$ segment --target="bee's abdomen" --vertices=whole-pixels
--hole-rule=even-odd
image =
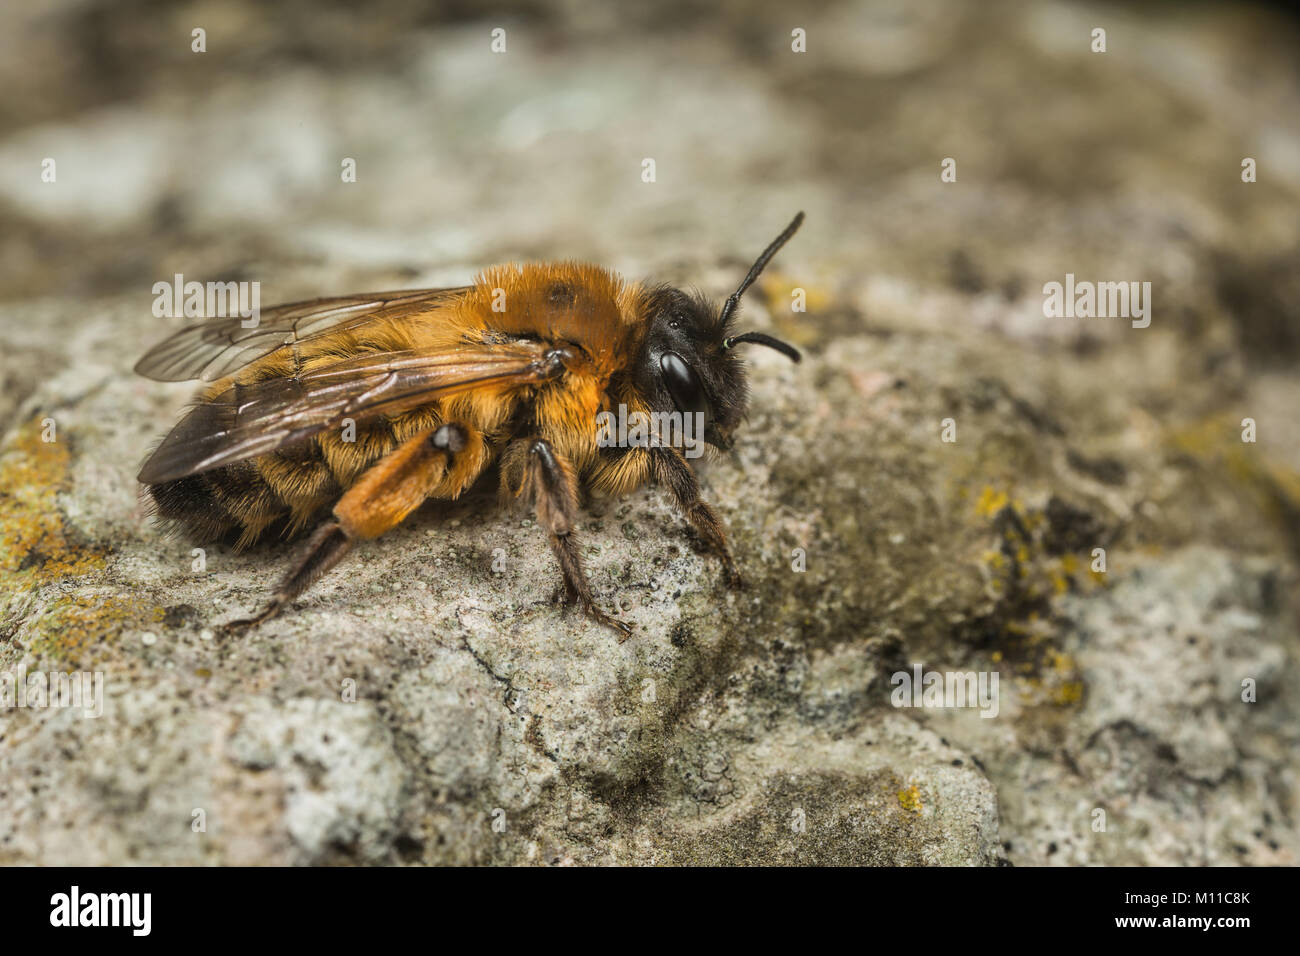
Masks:
[[[343,493],[369,468],[400,445],[400,440],[439,423],[432,406],[403,415],[396,433],[395,420],[382,418],[357,427],[350,441],[333,432],[281,447],[273,452],[216,469],[149,486],[154,512],[166,530],[198,542],[231,542],[242,549],[264,540],[292,537],[322,521]]]
[[[223,540],[229,537],[238,526],[236,519],[220,502],[216,495],[212,480],[217,477],[217,473],[205,473],[150,485],[147,492],[152,500],[152,509],[165,531],[181,535],[197,543],[205,543]]]
[[[241,545],[250,544],[261,536],[264,526],[256,516],[286,510],[247,462],[148,486],[155,512],[165,528],[199,544],[238,539]]]
[[[329,508],[339,495],[338,485],[322,464],[304,462],[299,455],[284,456],[276,454],[149,486],[155,513],[166,529],[199,543],[232,541],[241,549],[272,537],[288,537],[310,526],[314,517]]]

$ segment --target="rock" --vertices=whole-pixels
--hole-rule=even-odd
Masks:
[[[1296,587],[1300,546],[1300,437],[1293,315],[1300,139],[1276,121],[1299,107],[1273,13],[1201,10],[1173,37],[1150,14],[1106,12],[1112,52],[1088,52],[1094,7],[1028,4],[979,13],[942,1],[899,15],[863,2],[807,14],[809,53],[792,54],[785,13],[704,9],[640,23],[593,10],[504,12],[510,52],[491,55],[487,19],[449,23],[402,8],[354,29],[342,69],[337,20],[239,7],[214,15],[206,57],[174,49],[177,32],[93,2],[56,8],[42,31],[20,8],[0,12],[0,35],[31,38],[41,97],[2,100],[0,296],[0,675],[16,675],[0,724],[0,862],[15,864],[443,864],[447,863],[1296,864]],[[147,521],[133,476],[193,392],[132,377],[134,359],[179,322],[152,316],[152,284],[174,276],[260,281],[263,304],[368,288],[454,284],[505,258],[582,258],[723,295],[797,207],[809,221],[747,298],[746,321],[801,345],[802,365],[753,349],[753,410],[734,450],[700,466],[702,486],[727,523],[748,587],[734,592],[657,489],[587,503],[579,528],[598,602],[637,626],[627,643],[552,603],[557,571],[531,515],[493,510],[490,493],[420,510],[253,634],[224,639],[221,624],[259,609],[296,547],[268,546],[243,554],[166,539]],[[1041,286],[1066,276],[1152,282],[1153,322],[1043,318]],[[912,669],[999,675],[998,711],[894,707],[894,676]],[[15,704],[17,675],[101,674],[102,710]],[[102,34],[94,70],[62,51],[90,9]],[[1243,155],[1259,160],[1260,182],[1240,182]],[[59,159],[57,184],[39,181],[42,157]],[[342,158],[357,159],[357,183],[339,180]],[[938,178],[947,155],[957,158],[957,183]]]

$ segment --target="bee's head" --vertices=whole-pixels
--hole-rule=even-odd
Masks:
[[[650,327],[636,380],[655,411],[703,415],[706,425],[704,437],[708,443],[725,449],[731,446],[733,432],[747,410],[748,388],[744,364],[736,353],[736,346],[747,343],[764,345],[777,350],[797,362],[802,358],[795,348],[771,336],[757,332],[735,333],[734,326],[741,297],[775,254],[798,229],[805,215],[801,211],[755,262],[743,282],[720,309],[700,295],[668,287],[654,288],[649,294]]]

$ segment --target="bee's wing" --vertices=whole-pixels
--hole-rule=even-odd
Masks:
[[[161,443],[142,468],[137,480],[147,484],[166,482],[267,453],[335,426],[349,418],[359,423],[381,415],[395,415],[439,398],[476,389],[505,390],[542,383],[563,373],[567,351],[544,343],[518,341],[486,347],[390,352],[346,360],[302,376],[270,379],[248,385],[233,384],[214,398],[194,406]]]
[[[246,329],[240,316],[210,319],[182,329],[151,349],[135,366],[136,373],[160,381],[217,380],[282,347],[296,344],[327,331],[334,331],[430,308],[440,300],[465,293],[469,287],[459,287],[364,294],[314,300],[283,305],[261,312],[256,327]]]

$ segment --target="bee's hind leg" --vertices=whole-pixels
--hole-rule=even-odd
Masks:
[[[587,616],[617,632],[620,643],[627,639],[633,629],[631,624],[616,620],[597,608],[583,567],[577,538],[573,531],[578,509],[577,479],[572,467],[543,439],[537,438],[528,443],[524,489],[533,502],[538,522],[547,533],[563,577],[565,603],[578,602]]]
[[[458,424],[447,424],[412,437],[365,472],[334,506],[334,520],[319,527],[310,540],[305,555],[280,584],[266,609],[255,617],[226,624],[227,632],[250,628],[272,618],[337,564],[359,539],[374,538],[395,526],[428,497],[449,485],[457,492],[483,464],[482,446],[470,450],[471,430]]]
[[[319,527],[309,541],[305,555],[284,579],[275,592],[270,603],[262,613],[252,618],[238,620],[228,623],[225,627],[228,632],[234,632],[256,626],[275,616],[288,604],[337,564],[352,548],[355,538],[335,520]]]

